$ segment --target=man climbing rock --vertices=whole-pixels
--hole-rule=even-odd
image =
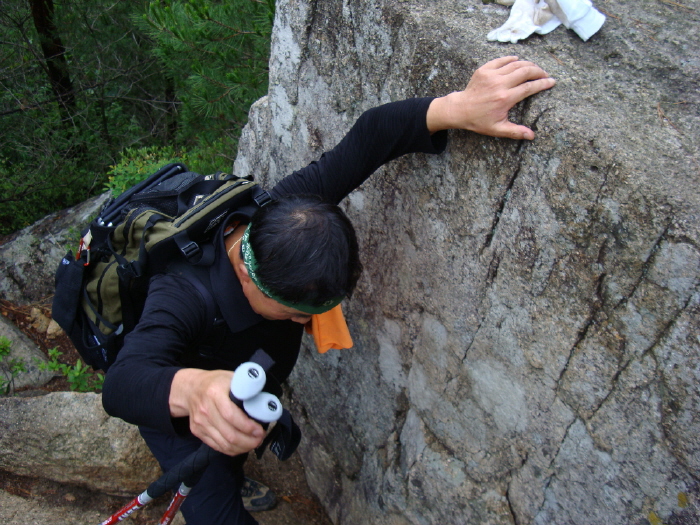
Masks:
[[[204,443],[223,453],[208,468],[181,508],[189,525],[255,524],[255,520],[244,508],[240,493],[245,482],[243,467],[247,453],[262,444],[266,431],[228,399],[233,370],[261,348],[276,362],[268,373],[281,383],[288,377],[297,359],[304,327],[316,328],[316,343],[324,336],[317,331],[326,314],[332,311],[331,330],[346,329],[337,306],[352,293],[362,270],[354,228],[337,204],[384,164],[406,153],[441,153],[446,145],[448,129],[463,129],[490,136],[532,140],[535,136],[531,128],[508,121],[508,110],[524,99],[556,84],[538,65],[510,56],[490,61],[475,71],[466,88],[439,98],[418,98],[387,104],[365,112],[340,143],[318,160],[284,178],[269,191],[273,200],[258,211],[247,224],[224,220],[215,237],[216,262],[206,268],[201,279],[216,303],[219,329],[214,339],[208,332],[207,303],[200,290],[175,270],[152,278],[143,314],[106,376],[102,398],[107,412],[136,425],[163,468],[168,470]]]

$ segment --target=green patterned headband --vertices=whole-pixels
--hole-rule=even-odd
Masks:
[[[257,274],[258,264],[249,242],[250,224],[241,239],[241,249],[244,263],[249,275],[254,283],[264,294],[277,302],[286,306],[308,314],[320,314],[330,310],[339,304],[344,299],[344,295],[329,300],[321,305],[316,306],[300,303],[294,303],[283,299],[270,291],[260,280]]]

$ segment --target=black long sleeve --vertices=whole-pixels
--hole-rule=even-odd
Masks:
[[[274,198],[287,194],[311,194],[320,195],[329,202],[338,203],[361,184],[375,171],[384,164],[407,153],[439,153],[444,150],[447,139],[447,133],[443,131],[430,135],[426,126],[426,113],[433,98],[416,98],[387,104],[365,111],[337,146],[322,155],[320,159],[284,178],[271,191]]]
[[[107,413],[134,424],[146,426],[170,433],[175,432],[169,409],[170,388],[174,375],[182,367],[178,361],[195,339],[206,327],[205,313],[207,309],[203,300],[196,289],[184,279],[171,275],[160,275],[152,278],[144,311],[134,331],[126,336],[124,345],[106,376],[103,388],[103,404]]]

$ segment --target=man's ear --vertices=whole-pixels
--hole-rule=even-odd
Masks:
[[[243,261],[239,261],[236,266],[237,273],[241,282],[246,282],[251,280],[247,269],[244,262]]]

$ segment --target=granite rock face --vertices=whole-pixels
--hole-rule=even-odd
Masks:
[[[63,483],[80,485],[89,489],[122,496],[131,496],[143,490],[146,485],[160,476],[160,468],[134,426],[107,415],[102,407],[100,394],[90,393],[60,392],[31,396],[40,392],[25,392],[20,396],[0,397],[0,469],[23,476],[40,477]],[[107,198],[105,193],[72,208],[55,213],[20,231],[0,247],[0,294],[2,298],[21,305],[50,302],[54,288],[54,271],[66,252],[77,247],[80,228],[96,215]],[[55,373],[39,370],[38,361],[47,362],[46,356],[9,320],[1,319],[0,334],[12,342],[10,359],[23,361],[26,370],[11,381],[13,389],[31,386],[41,386],[52,378]],[[52,323],[36,309],[36,323],[41,323],[41,332],[54,333],[61,330],[56,323]],[[6,363],[0,363],[1,377],[8,377]]]
[[[17,232],[0,247],[0,295],[3,299],[22,305],[45,302],[53,295],[55,271],[63,256],[71,249],[74,254],[78,246],[81,230],[100,210],[108,198],[108,194],[104,193],[74,207],[54,213]]]
[[[270,185],[335,145],[362,112],[378,104],[414,96],[441,95],[463,87],[476,66],[508,53],[537,63],[559,81],[555,88],[525,101],[512,110],[512,119],[534,128],[538,138],[531,143],[452,132],[447,152],[438,156],[412,155],[391,162],[343,203],[356,226],[366,269],[355,295],[345,306],[356,348],[322,355],[305,350],[290,382],[305,437],[301,450],[310,483],[337,524],[503,524],[696,523],[700,514],[700,196],[698,147],[700,143],[700,40],[687,37],[697,30],[699,10],[673,2],[597,3],[609,17],[601,30],[586,43],[567,30],[509,45],[486,42],[486,33],[506,21],[509,8],[470,0],[282,0],[277,3],[268,95],[253,107],[234,168]]]
[[[24,476],[40,477],[59,482],[80,485],[90,489],[116,495],[131,496],[139,493],[161,474],[160,468],[140,436],[136,427],[116,418],[109,417],[102,408],[101,395],[93,393],[55,392],[43,396],[0,398],[0,469]]]
[[[0,341],[9,343],[9,354],[0,358],[0,396],[25,387],[39,387],[47,383],[54,377],[54,373],[48,370],[42,370],[40,364],[49,362],[43,352],[11,322],[4,317],[0,317]],[[20,366],[13,370],[13,365]]]

